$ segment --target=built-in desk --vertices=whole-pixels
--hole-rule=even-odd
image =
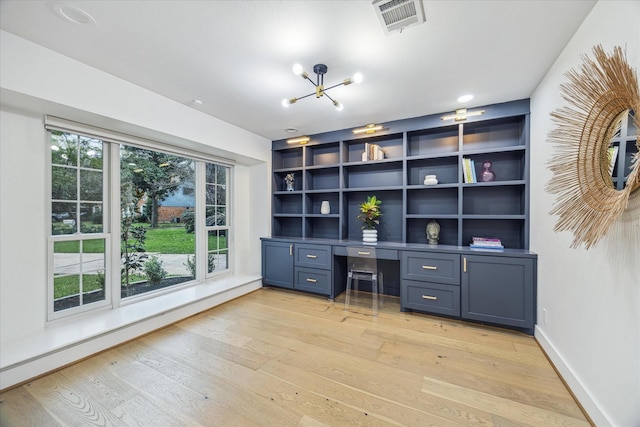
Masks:
[[[274,238],[262,238],[262,268],[263,284],[324,295],[332,300],[345,291],[347,246],[375,246],[379,272],[383,271],[385,294],[400,296],[402,311],[416,311],[514,328],[533,334],[536,318],[537,254],[521,249],[482,250],[461,246],[433,245],[406,243],[382,242],[372,245],[365,245],[360,241],[311,238]]]

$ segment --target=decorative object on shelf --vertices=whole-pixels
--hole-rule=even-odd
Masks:
[[[621,120],[631,110],[635,111],[634,122],[636,128],[640,128],[640,90],[636,73],[626,60],[621,47],[616,46],[609,56],[600,45],[593,47],[594,60],[582,55],[583,64],[579,71],[571,70],[565,74],[570,81],[561,85],[561,92],[568,105],[552,112],[551,117],[557,126],[549,133],[548,140],[558,146],[548,165],[554,176],[546,185],[547,192],[559,195],[550,213],[559,216],[553,231],[571,231],[574,237],[571,247],[575,248],[582,244],[588,249],[595,244],[616,225],[615,237],[630,239],[636,247],[640,239],[636,238],[640,225],[640,157],[636,152],[633,158],[630,172],[623,190],[614,189],[610,173],[609,145],[612,138],[620,128]],[[636,147],[640,149],[640,135],[636,139]]]
[[[363,229],[363,242],[366,237],[368,242],[371,243],[377,241],[377,232],[375,228],[380,222],[378,218],[382,215],[380,208],[382,201],[377,199],[375,195],[373,196],[367,196],[367,201],[360,203],[360,213],[356,218],[364,222]],[[364,233],[366,230],[372,230],[376,231],[375,233],[369,233],[371,232]],[[375,240],[370,240],[375,238]]]
[[[316,75],[316,82],[310,79],[308,74],[303,69],[301,65],[295,64],[293,67],[294,74],[299,75],[304,79],[308,81],[315,86],[315,91],[304,96],[285,99],[282,102],[283,106],[287,107],[301,99],[306,98],[315,94],[316,98],[320,98],[326,96],[333,104],[338,111],[343,110],[343,105],[329,96],[326,91],[342,85],[346,86],[352,83],[360,83],[363,79],[362,74],[356,73],[350,78],[345,79],[339,83],[326,88],[324,86],[324,75],[328,71],[328,67],[324,64],[318,64],[314,65],[313,70]]]
[[[286,191],[294,191],[294,184],[295,178],[293,173],[289,173],[285,176],[284,180]]]
[[[364,229],[362,230],[363,234],[363,243],[376,243],[377,241],[377,230],[375,229]]]
[[[481,175],[481,181],[484,182],[490,182],[495,180],[495,173],[491,170],[492,162],[486,159],[483,163],[483,171]]]
[[[465,183],[476,183],[477,181],[475,166],[474,160],[467,158],[463,158],[463,177]]]
[[[321,206],[320,210],[321,214],[325,215],[330,214],[330,204],[328,200],[325,200],[321,202]]]
[[[432,220],[427,224],[426,229],[426,233],[429,245],[430,244],[437,245],[439,241],[440,227],[439,223],[434,220]]]
[[[442,115],[441,120],[449,120],[453,119],[456,122],[465,121],[469,117],[484,114],[484,110],[469,111],[465,108],[460,109],[456,109],[454,114],[443,116]]]
[[[426,175],[423,184],[426,186],[434,185],[438,184],[438,181],[436,175]]]

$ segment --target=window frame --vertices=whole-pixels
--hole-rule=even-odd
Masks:
[[[53,321],[99,310],[114,309],[185,288],[202,284],[215,277],[233,272],[233,229],[231,220],[234,162],[188,149],[181,148],[158,141],[152,141],[50,116],[45,116],[45,123],[47,146],[51,145],[52,131],[59,131],[100,140],[103,144],[103,210],[103,226],[102,233],[79,233],[53,236],[52,229],[52,209],[54,200],[52,196],[53,175],[52,156],[47,156],[47,168],[49,175],[47,182],[47,207],[44,211],[49,213],[47,221],[47,321]],[[194,280],[131,297],[121,298],[120,291],[120,270],[121,266],[120,243],[121,222],[120,213],[120,204],[112,201],[120,199],[120,163],[119,150],[124,145],[161,152],[187,158],[194,161],[196,170],[195,177],[195,236],[196,276]],[[54,311],[54,246],[57,241],[91,240],[94,239],[105,239],[105,299],[76,307]],[[207,268],[208,252],[207,235],[210,227],[206,227],[206,180],[205,171],[207,163],[224,166],[226,171],[226,226],[211,227],[215,229],[225,229],[227,233],[227,264],[226,269],[209,273]]]

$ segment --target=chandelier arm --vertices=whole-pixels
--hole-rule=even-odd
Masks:
[[[327,94],[323,92],[324,93],[324,97],[325,95],[335,106],[336,101]]]
[[[313,86],[314,84],[314,87],[317,87],[318,86],[313,80],[308,77],[308,75],[305,75],[304,78],[309,81]]]
[[[324,91],[326,91],[333,88],[344,85],[344,82],[341,82],[339,83],[329,87],[325,88]]]
[[[296,97],[296,100],[300,100],[316,94],[316,92],[311,92],[313,93],[310,93],[306,95],[300,97]]]

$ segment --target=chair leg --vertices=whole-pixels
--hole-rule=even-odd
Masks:
[[[345,304],[344,309],[345,311],[349,310],[350,304],[350,299],[352,280],[352,274],[350,271],[347,276],[346,290],[345,293]]]
[[[372,276],[372,289],[373,311],[373,315],[376,316],[378,315],[378,282],[377,277],[374,273]]]

